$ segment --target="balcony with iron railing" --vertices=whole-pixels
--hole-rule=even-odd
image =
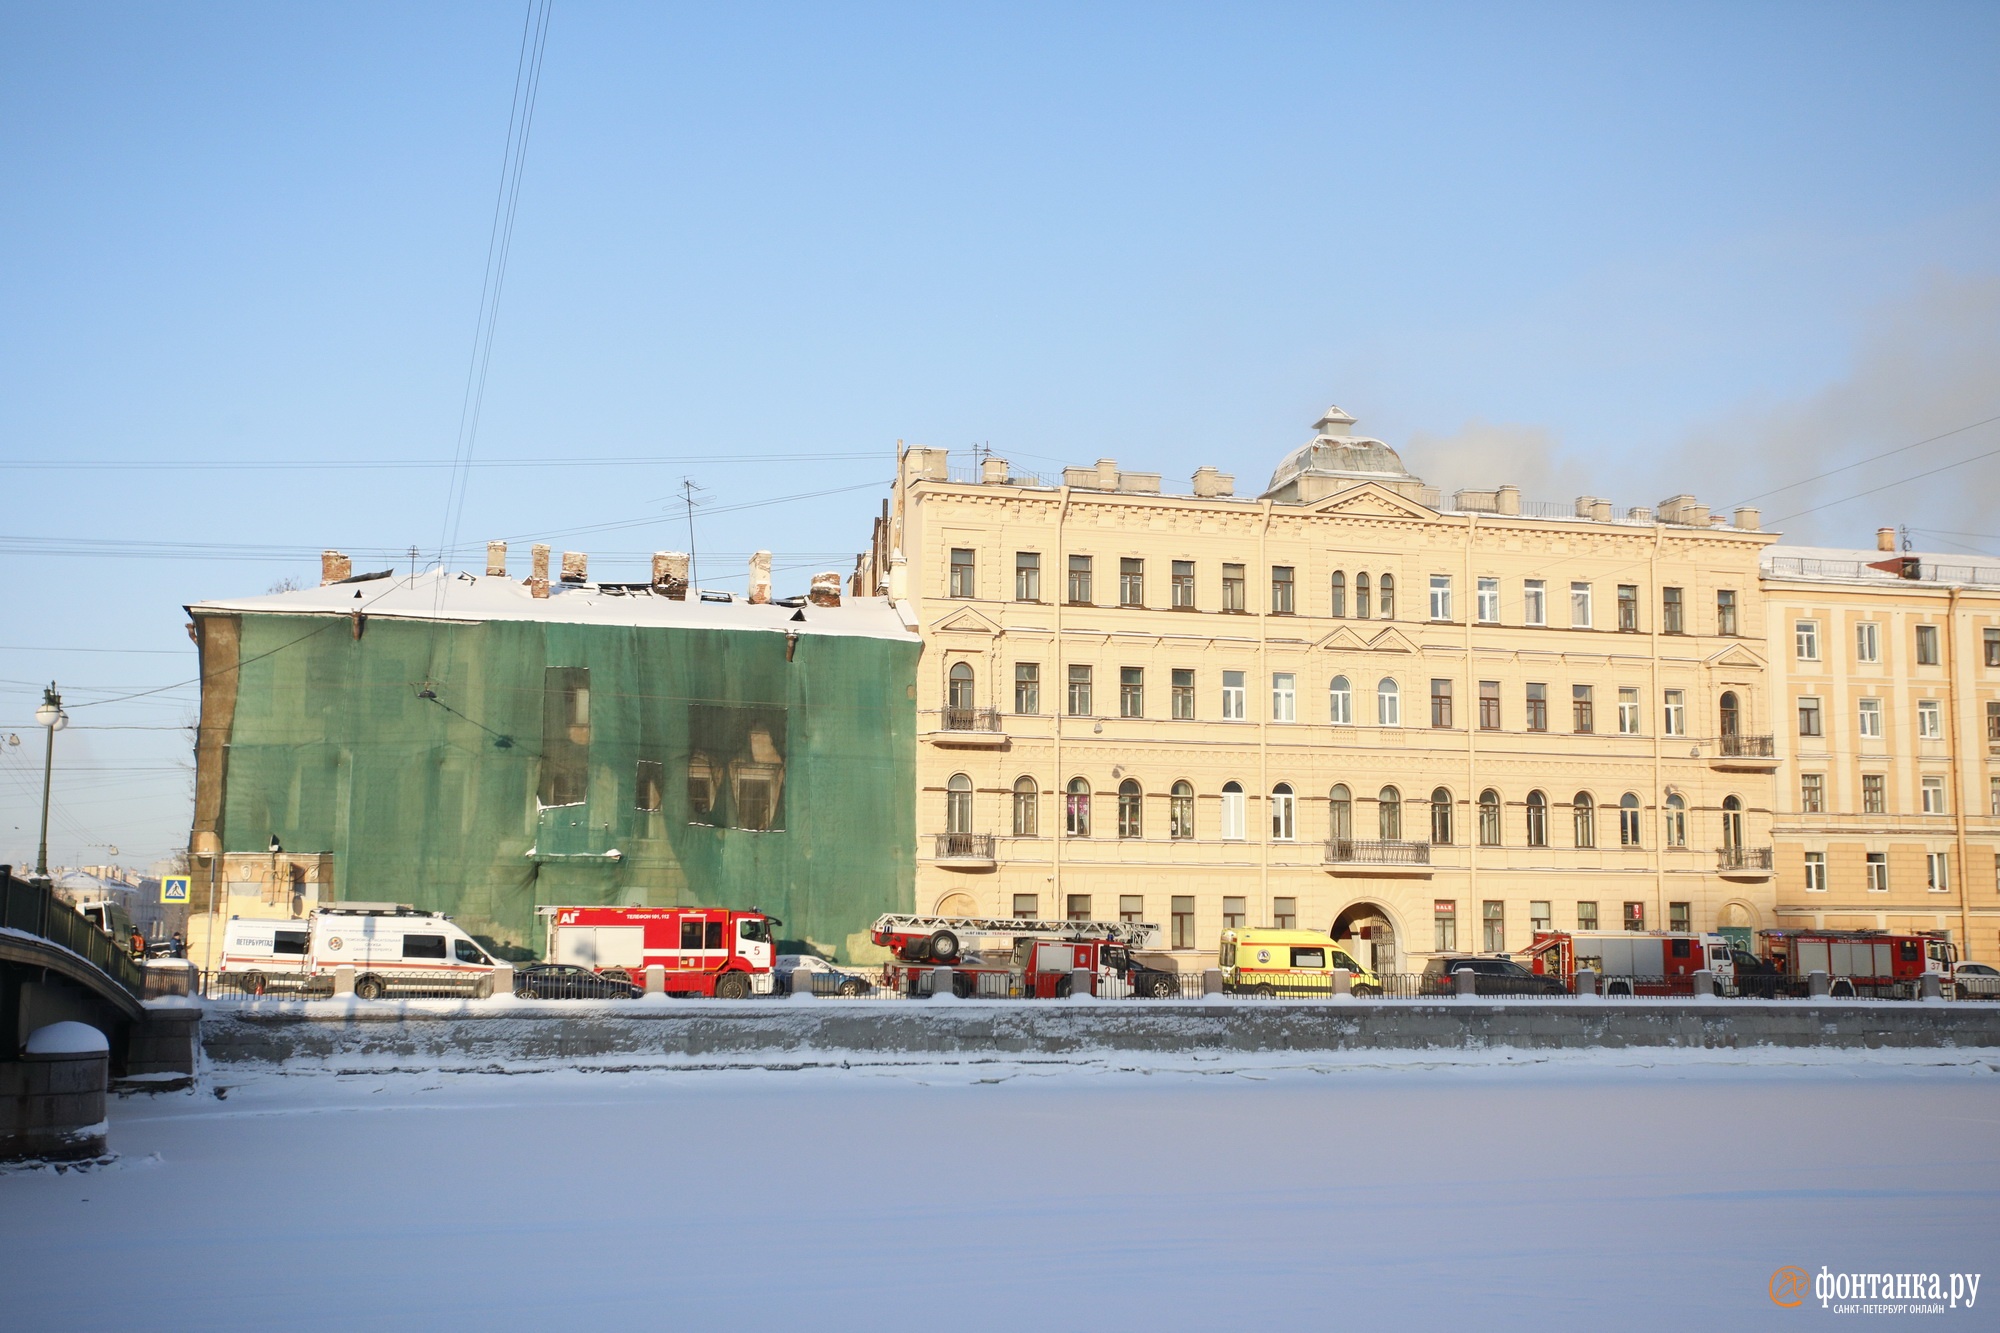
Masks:
[[[1721,771],[1766,772],[1773,771],[1778,762],[1775,750],[1775,738],[1771,735],[1728,734],[1715,739],[1710,760],[1711,766]]]
[[[938,724],[926,737],[934,744],[955,748],[1004,748],[1009,742],[998,708],[948,707],[937,710]]]
[[[1431,843],[1401,840],[1366,840],[1334,837],[1325,843],[1324,864],[1328,871],[1335,874],[1410,876],[1428,877],[1431,873]]]
[[[995,835],[984,833],[948,832],[935,835],[934,862],[961,868],[991,869],[995,864]]]
[[[1766,880],[1773,874],[1774,858],[1772,847],[1735,847],[1718,848],[1718,871],[1725,878],[1745,880]]]

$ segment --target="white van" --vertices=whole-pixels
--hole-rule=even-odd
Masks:
[[[219,972],[239,977],[242,990],[259,995],[269,987],[300,987],[346,965],[354,968],[356,997],[373,1000],[398,989],[450,989],[483,996],[490,995],[496,962],[473,939],[441,913],[421,911],[407,905],[383,903],[340,903],[318,907],[305,921],[231,917],[226,930]]]

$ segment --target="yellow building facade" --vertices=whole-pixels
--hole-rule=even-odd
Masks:
[[[1774,802],[1778,923],[1787,927],[1949,932],[1971,959],[2000,960],[2000,643],[2000,561],[1979,557],[1899,553],[1885,528],[1874,551],[1773,547],[1763,557],[1770,659],[1783,685],[1783,762]]]
[[[917,909],[952,914],[1121,918],[1159,922],[1179,967],[1206,966],[1225,927],[1250,925],[1328,930],[1379,971],[1415,970],[1435,950],[1522,949],[1537,928],[1758,928],[1772,924],[1773,696],[1757,576],[1766,535],[1751,510],[1713,517],[1689,496],[1619,514],[1603,499],[1536,505],[1510,487],[1440,497],[1336,407],[1255,498],[1235,496],[1233,478],[1204,467],[1184,495],[1107,460],[1045,479],[991,457],[956,469],[943,450],[909,448],[855,584],[894,597],[920,632]]]

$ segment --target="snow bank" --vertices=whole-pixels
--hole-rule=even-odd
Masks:
[[[108,1054],[109,1047],[107,1038],[100,1030],[87,1024],[74,1021],[64,1021],[39,1028],[30,1035],[26,1047],[27,1054],[57,1055],[62,1054]]]

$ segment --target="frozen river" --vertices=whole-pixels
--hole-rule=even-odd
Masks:
[[[1446,1313],[1479,1313],[1474,1327],[1551,1327],[1578,1316],[1619,1328],[1789,1326],[1830,1317],[1817,1307],[1780,1311],[1767,1293],[1773,1270],[1984,1273],[1993,1288],[1945,1322],[2000,1328],[2000,1053],[1598,1053],[1588,1054],[969,1063],[843,1069],[437,1074],[225,1073],[223,1087],[116,1101],[110,1166],[0,1174],[0,1268],[8,1328],[591,1329],[629,1318],[645,1328],[856,1327],[1324,1329],[1360,1320],[1394,1330]]]

